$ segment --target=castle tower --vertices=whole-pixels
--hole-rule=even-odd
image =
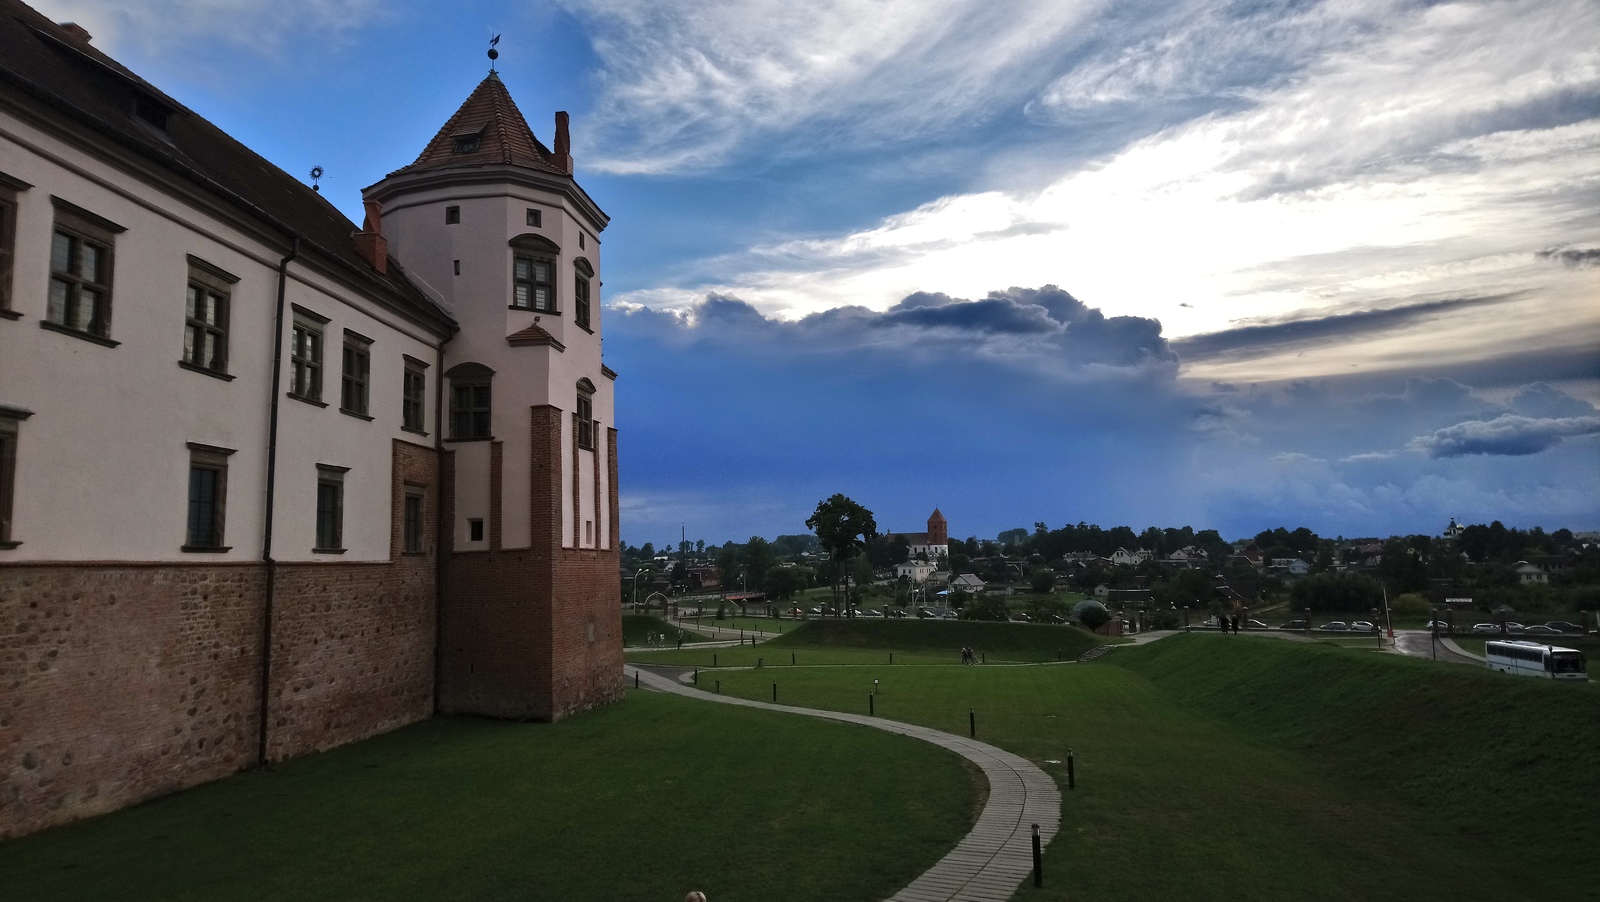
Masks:
[[[928,545],[948,545],[948,522],[937,507],[927,521]]]
[[[536,138],[499,77],[491,71],[412,163],[364,191],[370,215],[377,215],[390,252],[413,278],[429,286],[456,317],[460,331],[446,343],[440,360],[408,360],[408,376],[438,383],[444,478],[440,508],[441,564],[438,699],[440,711],[550,720],[617,699],[622,694],[617,468],[612,371],[601,362],[600,235],[609,219],[574,180],[566,113],[557,112],[553,150]]]

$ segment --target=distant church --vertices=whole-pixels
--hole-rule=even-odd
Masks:
[[[82,27],[56,24],[15,0],[0,0],[0,649],[0,837],[16,836],[274,761],[351,742],[444,712],[551,721],[622,697],[615,373],[601,360],[601,235],[609,220],[575,180],[566,113],[556,113],[552,143],[537,139],[498,76],[491,71],[412,162],[363,191],[366,219],[359,229],[324,198],[95,48]]]
[[[927,531],[919,533],[886,533],[885,538],[891,540],[905,539],[909,542],[911,559],[936,563],[941,556],[947,557],[949,553],[948,522],[937,507],[927,520]]]

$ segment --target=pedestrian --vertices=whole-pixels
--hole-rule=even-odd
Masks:
[[[1240,629],[1240,615],[1236,614],[1232,616],[1232,631],[1237,635]]]

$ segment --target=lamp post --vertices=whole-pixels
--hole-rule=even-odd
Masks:
[[[646,570],[646,568],[639,568],[633,578],[633,589],[632,593],[633,599],[633,605],[637,612],[637,583],[638,579]]]

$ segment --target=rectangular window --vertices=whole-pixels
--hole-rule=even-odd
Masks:
[[[343,485],[347,468],[318,465],[316,517],[316,545],[313,551],[317,553],[343,552],[342,533]]]
[[[426,364],[411,357],[405,357],[405,366],[403,378],[403,429],[425,434]]]
[[[593,449],[593,437],[592,400],[589,396],[581,394],[577,398],[577,411],[575,415],[577,430],[577,441],[580,448]]]
[[[30,411],[0,405],[0,549],[15,548],[20,542],[13,540],[13,509],[18,438],[20,422],[32,415]]]
[[[12,312],[12,275],[14,267],[16,226],[18,202],[18,193],[32,186],[0,173],[0,318],[14,319],[19,316]]]
[[[363,417],[368,417],[369,399],[370,350],[372,340],[346,329],[344,336],[341,396],[341,411]]]
[[[423,552],[424,532],[424,498],[421,492],[408,489],[404,497],[403,524],[403,551],[409,554],[419,554]]]
[[[186,539],[182,551],[226,551],[224,532],[228,458],[234,450],[189,442],[190,455]]]
[[[317,403],[321,402],[324,331],[326,319],[296,306],[291,341],[290,381],[289,394],[300,399]]]
[[[476,542],[482,542],[484,537],[483,522],[482,518],[468,518],[469,536],[469,541]]]
[[[111,302],[112,242],[103,231],[84,227],[81,221],[58,214],[56,227],[52,235],[49,288],[46,322],[67,330],[104,338],[109,337]]]
[[[584,233],[580,232],[578,237],[579,239],[579,248],[583,250],[586,246],[586,237]]]
[[[189,260],[189,274],[186,288],[184,345],[182,361],[187,367],[199,369],[220,376],[227,373],[229,305],[232,285],[239,280],[235,277],[192,256]]]
[[[543,312],[556,313],[553,276],[555,263],[547,258],[516,255],[514,267],[514,291],[513,306]]]
[[[534,208],[527,208],[526,213],[526,225],[533,227],[542,227],[542,211]]]
[[[447,206],[445,212],[445,220],[446,224],[459,224],[460,220],[460,206]]]
[[[453,274],[457,276],[461,275],[461,263],[459,259],[455,259],[453,262]]]
[[[574,310],[574,319],[577,324],[586,329],[590,328],[590,280],[580,273],[575,273]]]
[[[486,384],[453,385],[452,416],[452,439],[482,439],[491,437],[491,397],[490,386]]]

